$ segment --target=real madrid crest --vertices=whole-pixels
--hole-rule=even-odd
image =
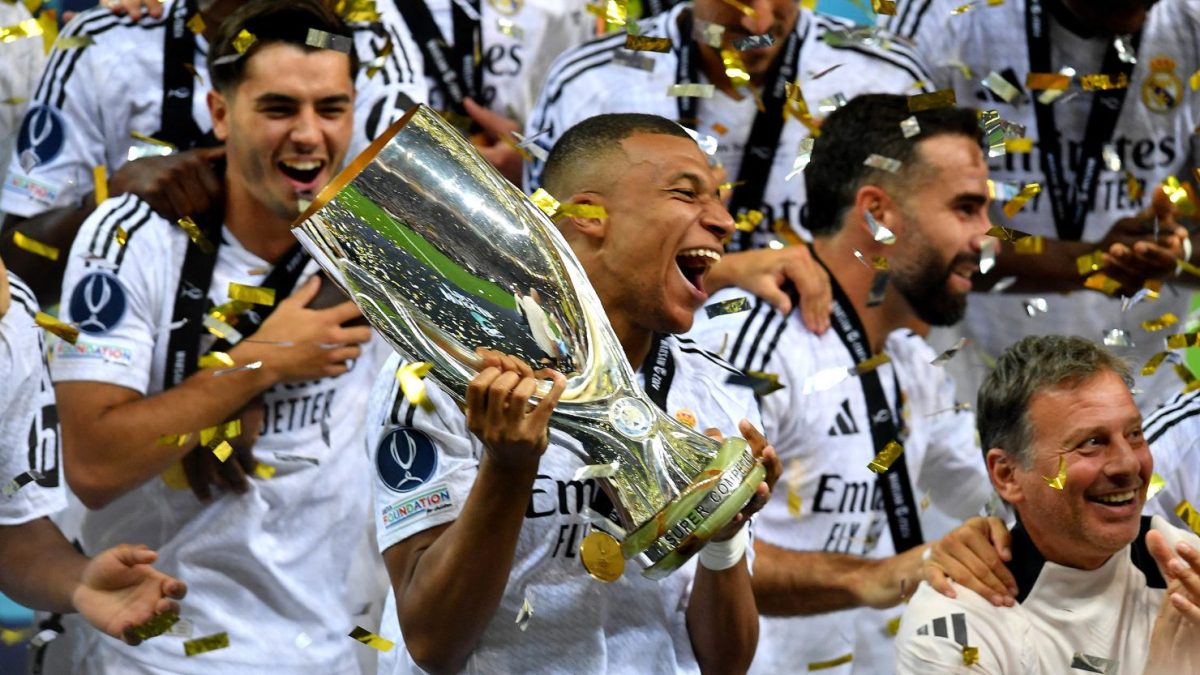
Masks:
[[[510,16],[519,13],[524,4],[524,0],[488,0],[489,3],[498,13]]]
[[[1176,62],[1166,55],[1159,55],[1150,60],[1150,72],[1146,77],[1142,85],[1141,95],[1144,105],[1150,110],[1157,113],[1168,113],[1178,107],[1183,95],[1183,84],[1176,72]]]

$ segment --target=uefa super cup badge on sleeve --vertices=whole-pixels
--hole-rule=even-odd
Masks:
[[[462,136],[426,106],[416,106],[371,145],[323,190],[293,227],[298,238],[329,275],[353,298],[370,322],[404,358],[433,364],[428,376],[463,403],[468,382],[478,373],[479,347],[502,352],[524,360],[532,369],[554,368],[569,381],[550,423],[579,440],[586,464],[611,466],[599,480],[615,506],[622,557],[639,562],[646,577],[662,578],[680,566],[745,506],[765,473],[740,437],[718,442],[697,433],[656,407],[637,385],[635,375],[580,264],[556,228],[538,208],[488,164]]]

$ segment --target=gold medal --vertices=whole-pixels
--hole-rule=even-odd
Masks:
[[[594,530],[582,540],[579,548],[580,558],[585,569],[593,578],[606,583],[610,583],[618,579],[624,573],[625,561],[621,554],[620,543],[612,536],[604,532]]]

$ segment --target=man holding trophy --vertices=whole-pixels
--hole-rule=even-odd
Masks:
[[[705,300],[704,277],[734,227],[703,152],[677,123],[644,114],[603,115],[584,121],[562,138],[550,155],[545,185],[562,199],[549,247],[569,245],[582,269],[559,285],[530,290],[523,282],[504,282],[509,297],[488,290],[513,271],[472,268],[488,256],[518,269],[534,263],[508,252],[540,233],[521,227],[523,197],[502,191],[464,196],[422,230],[411,200],[393,197],[407,186],[374,184],[373,166],[388,165],[385,182],[421,168],[397,164],[419,156],[422,166],[436,166],[449,138],[423,109],[410,114],[397,138],[376,141],[377,156],[349,186],[335,178],[336,198],[318,197],[298,234],[319,261],[351,290],[373,324],[407,352],[425,336],[438,346],[420,355],[436,363],[429,379],[414,388],[412,366],[393,356],[376,384],[368,417],[375,437],[376,527],[395,593],[384,615],[383,636],[403,639],[405,649],[382,655],[381,672],[480,670],[498,672],[737,672],[747,669],[757,644],[758,622],[747,562],[747,518],[765,503],[779,470],[775,452],[756,429],[759,414],[751,389],[723,385],[736,370],[679,337]],[[713,468],[729,448],[745,448],[742,439],[727,439],[700,477],[657,513],[643,509],[631,495],[654,493],[654,478],[630,479],[626,467],[666,461],[686,465],[689,450],[711,442],[688,427],[717,436],[745,435],[751,447],[722,470]],[[571,404],[585,409],[588,387],[607,387],[607,376],[584,388],[577,385],[604,359],[630,362],[629,384],[642,390],[618,400],[581,428],[571,426]],[[538,360],[485,351],[458,380],[446,355],[511,326],[519,326],[497,350],[542,354],[555,369],[534,373]],[[470,191],[490,190],[503,182],[466,152],[439,173],[444,184],[470,174]],[[485,253],[464,240],[457,249],[443,244],[478,220],[508,207],[514,212],[485,231],[495,244]],[[615,337],[590,322],[582,341],[556,293],[576,292],[583,313],[604,311]],[[607,455],[626,438],[641,438],[638,425],[653,426],[665,441],[646,441],[644,456]],[[444,272],[441,281],[401,287],[405,274]],[[471,320],[426,322],[425,315],[451,310],[470,314]],[[427,194],[419,208],[441,208],[428,194],[435,181],[413,179],[414,188]],[[405,303],[435,284],[437,304]],[[391,232],[397,245],[382,259],[377,238]],[[649,564],[644,577],[623,568],[630,557]],[[552,276],[558,263],[550,258],[530,279]],[[707,539],[696,565],[684,562]],[[532,332],[537,348],[520,340],[521,331]],[[701,503],[681,519],[674,508]],[[439,140],[422,148],[418,132]],[[444,220],[448,213],[463,214],[461,223]],[[409,251],[419,255],[393,267]],[[368,207],[358,195],[380,200]]]

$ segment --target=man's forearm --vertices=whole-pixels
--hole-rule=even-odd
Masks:
[[[692,648],[703,673],[733,673],[746,671],[752,662],[758,641],[758,613],[745,557],[739,563],[726,570],[712,571],[698,564],[687,612],[687,625]]]
[[[794,616],[818,614],[862,606],[865,587],[873,581],[872,573],[884,562],[846,554],[808,551],[792,551],[757,541],[753,586],[758,612],[768,616]]]
[[[56,385],[63,430],[65,465],[70,484],[88,506],[98,508],[158,475],[195,447],[199,431],[225,422],[259,394],[273,386],[278,378],[266,367],[216,376],[209,370],[195,373],[178,386],[145,398],[130,393],[130,398],[95,414],[95,407],[76,406],[76,401],[88,398],[96,382],[64,382]],[[191,438],[183,445],[161,443],[162,437],[190,434]],[[236,348],[229,353],[239,365],[252,361]]]
[[[15,526],[0,526],[0,591],[25,606],[51,612],[64,613],[75,612],[71,597],[89,560],[72,547],[55,525],[45,517]]]
[[[434,543],[420,553],[411,571],[389,568],[396,596],[400,624],[409,651],[423,669],[433,672],[456,672],[463,667],[497,610],[504,594],[537,470],[514,472],[496,468],[485,454],[470,494],[457,520],[442,532]]]
[[[1001,279],[1008,277],[1016,277],[1016,281],[1005,291],[1016,293],[1063,293],[1081,289],[1083,278],[1079,275],[1076,261],[1078,257],[1097,249],[1099,244],[1073,241],[1064,241],[1045,237],[1043,253],[1035,255],[1016,254],[1010,242],[1003,242],[996,260],[996,266],[988,275],[977,280],[980,290],[985,290]]]
[[[96,208],[89,196],[82,206],[53,209],[29,218],[23,218],[12,215],[7,216],[0,231],[0,258],[4,259],[7,267],[24,280],[34,292],[39,304],[46,308],[58,302],[61,291],[62,280],[73,241],[81,225]],[[17,231],[31,240],[57,248],[60,252],[56,261],[17,247],[14,237]]]

